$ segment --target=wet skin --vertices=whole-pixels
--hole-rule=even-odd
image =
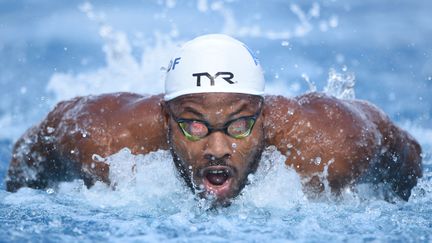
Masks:
[[[264,145],[263,117],[260,111],[262,110],[262,97],[240,94],[203,94],[182,96],[166,104],[166,119],[168,124],[170,149],[177,167],[189,186],[196,191],[202,191],[202,197],[215,197],[219,202],[236,196],[245,185],[249,174],[256,170]],[[196,120],[206,121],[213,127],[222,127],[228,122],[242,117],[251,116],[255,114],[259,114],[249,136],[242,138],[234,138],[221,131],[215,131],[197,141],[191,141],[185,137],[173,117]]]
[[[268,96],[264,97],[262,112],[258,117],[250,135],[242,139],[231,138],[222,131],[217,131],[198,141],[190,141],[183,135],[173,117],[204,120],[216,128],[233,119],[254,114],[260,107],[260,99],[254,96],[235,94],[198,94],[176,99],[165,105],[162,95],[147,97],[129,93],[117,93],[98,96],[79,97],[72,100],[59,103],[41,123],[30,129],[16,142],[6,181],[7,190],[15,191],[21,187],[43,188],[80,177],[89,187],[99,180],[110,184],[108,164],[95,160],[94,154],[106,157],[125,147],[130,148],[133,154],[143,154],[160,149],[171,150],[177,167],[188,184],[195,190],[205,189],[200,195],[206,197],[213,195],[220,201],[235,197],[241,190],[246,182],[247,175],[254,172],[262,148],[272,145],[287,157],[286,164],[292,167],[302,176],[305,190],[311,195],[317,195],[324,190],[322,174],[327,169],[327,180],[333,192],[338,193],[342,189],[360,182],[385,183],[402,199],[408,200],[411,190],[422,175],[421,148],[415,139],[391,122],[383,112],[368,102],[357,100],[341,100],[318,93],[311,93],[290,99],[279,96]],[[213,175],[222,172],[228,175]]]

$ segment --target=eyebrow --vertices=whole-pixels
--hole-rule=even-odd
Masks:
[[[187,112],[191,113],[197,116],[201,119],[204,119],[204,115],[195,109],[189,106],[185,107],[181,113],[181,114]]]
[[[229,119],[227,120],[230,120],[235,116],[244,110],[246,109],[244,108],[248,105],[245,103],[243,103],[240,107],[229,115]]]

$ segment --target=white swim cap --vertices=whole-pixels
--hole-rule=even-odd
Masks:
[[[240,93],[256,95],[263,95],[265,82],[261,67],[257,59],[245,44],[229,36],[220,34],[211,34],[198,37],[184,44],[170,62],[167,71],[165,82],[165,100],[169,100],[187,94],[217,92]]]

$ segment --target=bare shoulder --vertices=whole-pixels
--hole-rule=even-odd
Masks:
[[[23,186],[28,186],[36,188],[43,188],[57,181],[63,181],[81,177],[89,187],[97,180],[109,182],[107,164],[94,159],[95,154],[106,157],[126,147],[136,154],[166,148],[166,139],[163,114],[161,107],[162,95],[145,97],[137,94],[127,93],[113,93],[103,95],[79,97],[58,103],[42,122],[28,130],[15,144],[13,155],[8,172],[7,187],[9,191],[14,191]]]
[[[367,160],[372,158],[378,149],[381,136],[379,130],[372,120],[364,112],[362,107],[355,102],[342,100],[320,93],[310,93],[289,99],[282,97],[267,97],[266,102],[266,130],[269,134],[267,140],[268,144],[275,145],[281,152],[287,156],[287,164],[293,166],[301,175],[308,176],[323,172],[325,167],[328,167],[329,180],[333,188],[348,184],[369,166]]]
[[[280,132],[286,133],[287,127],[291,127],[288,131],[301,127],[303,131],[302,135],[313,133],[322,134],[333,139],[341,139],[352,138],[361,136],[361,133],[373,130],[377,128],[375,122],[377,120],[387,120],[385,114],[374,106],[365,101],[353,100],[343,100],[321,93],[310,93],[292,98],[288,98],[280,96],[272,96],[266,97],[266,119],[269,125],[271,132],[276,134]]]
[[[57,138],[59,147],[64,146],[61,150],[68,151],[78,150],[82,154],[86,154],[85,150],[92,149],[92,153],[100,153],[101,156],[107,156],[115,152],[124,147],[128,147],[136,153],[144,145],[136,141],[144,137],[148,140],[151,135],[140,130],[152,129],[156,132],[161,130],[158,125],[163,124],[162,119],[161,105],[162,97],[161,95],[147,97],[131,93],[113,93],[96,96],[92,96],[78,97],[68,101],[60,102],[52,112],[48,116],[43,127],[49,135]]]
[[[272,96],[266,97],[265,115],[265,129],[267,133],[266,144],[276,146],[286,157],[286,164],[294,167],[306,180],[305,184],[318,191],[323,190],[323,185],[320,179],[324,171],[331,188],[336,191],[360,180],[370,180],[374,183],[387,183],[394,192],[406,201],[409,197],[411,188],[416,184],[418,178],[422,176],[421,153],[421,148],[417,141],[406,132],[394,124],[384,112],[374,105],[366,101],[338,99],[321,93],[310,93],[289,99],[278,96]]]

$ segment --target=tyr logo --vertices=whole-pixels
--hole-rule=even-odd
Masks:
[[[221,78],[230,84],[234,84],[236,82],[232,81],[232,78],[234,78],[234,74],[230,72],[218,72],[213,76],[206,72],[201,72],[203,73],[193,73],[192,76],[197,77],[197,86],[201,86],[201,77],[203,76],[207,77],[210,81],[210,86],[214,86],[215,84],[215,79],[220,76],[221,76]]]

